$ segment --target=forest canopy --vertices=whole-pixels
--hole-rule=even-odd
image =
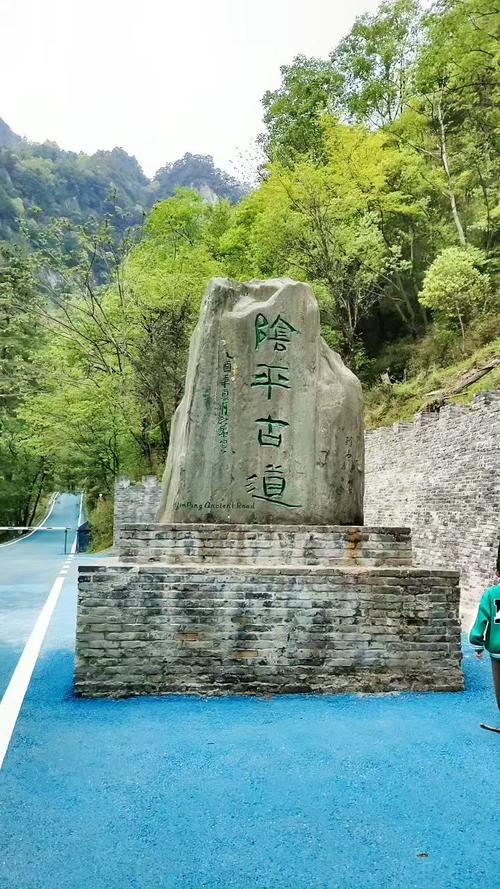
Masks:
[[[370,394],[385,391],[430,367],[444,366],[499,338],[498,276],[500,259],[499,142],[499,11],[490,0],[440,0],[424,12],[415,0],[386,0],[374,15],[362,15],[327,59],[299,57],[281,69],[281,86],[263,97],[265,132],[259,137],[264,156],[258,185],[251,193],[212,166],[211,159],[190,155],[164,168],[148,183],[136,161],[120,149],[89,156],[66,153],[51,144],[33,146],[0,129],[0,294],[0,326],[2,333],[0,408],[0,510],[4,523],[29,519],[41,494],[57,486],[86,490],[90,505],[111,494],[116,476],[160,472],[168,449],[171,416],[181,397],[188,343],[206,284],[215,275],[244,279],[287,275],[310,282],[320,300],[323,335],[361,377]]]

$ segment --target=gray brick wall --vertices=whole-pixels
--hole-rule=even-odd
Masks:
[[[182,525],[122,524],[117,552],[121,562],[129,563],[162,562],[171,565],[209,563],[219,565],[330,565],[412,565],[411,537],[409,528],[378,528],[333,526],[239,525],[188,524]]]
[[[458,615],[458,573],[407,568],[240,568],[141,566],[102,566],[80,568],[75,692],[88,696],[121,696],[139,694],[194,693],[198,694],[365,691],[370,692],[410,689],[460,690],[463,686]]]
[[[465,620],[469,620],[484,588],[492,582],[500,531],[500,391],[478,395],[469,407],[451,405],[443,407],[440,412],[416,415],[415,422],[371,431],[366,437],[366,460],[365,521],[371,525],[383,524],[409,525],[412,529],[413,549],[417,565],[457,568],[461,571],[462,609]]]
[[[141,482],[133,483],[128,478],[122,477],[116,481],[114,496],[114,547],[118,545],[122,523],[130,522],[147,522],[153,521],[160,504],[161,486],[156,476],[146,476]]]

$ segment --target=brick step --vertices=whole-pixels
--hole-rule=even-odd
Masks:
[[[117,547],[119,561],[136,564],[158,562],[178,565],[204,563],[231,565],[338,565],[342,566],[355,565],[375,566],[388,565],[412,565],[411,530],[407,528],[283,525],[231,525],[197,524],[186,525],[126,524],[121,527]]]

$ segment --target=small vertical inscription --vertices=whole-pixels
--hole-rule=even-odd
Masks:
[[[228,447],[229,425],[229,397],[233,358],[226,350],[223,366],[222,389],[218,417],[218,435],[220,450],[222,454],[226,453]]]

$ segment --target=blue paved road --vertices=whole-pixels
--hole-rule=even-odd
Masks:
[[[57,608],[0,777],[0,886],[4,889],[248,889],[464,889],[471,886],[500,887],[500,833],[498,809],[500,778],[500,738],[478,730],[479,721],[496,719],[490,687],[489,664],[474,661],[466,652],[467,691],[462,694],[427,694],[380,697],[293,697],[264,700],[241,698],[204,700],[177,698],[87,702],[72,697],[75,579],[73,567]],[[20,559],[17,584],[11,573],[9,610],[25,610],[25,564]]]
[[[65,559],[64,550],[64,531],[39,531],[12,544],[0,547],[0,698],[4,692],[23,647],[32,629],[40,610]],[[73,529],[68,534],[68,553],[74,540],[79,512],[80,496],[67,494],[60,495],[46,525]]]

